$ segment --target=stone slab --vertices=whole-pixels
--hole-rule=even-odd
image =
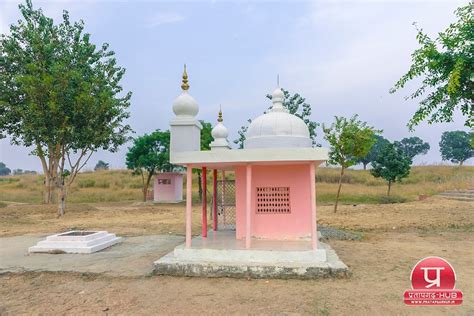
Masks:
[[[81,232],[73,231],[67,232],[51,235],[44,240],[38,242],[36,246],[29,247],[28,252],[33,253],[39,253],[60,252],[69,253],[88,254],[99,251],[118,243],[123,239],[114,234],[103,231],[93,232],[92,234],[82,235],[73,235]]]
[[[349,276],[349,272],[348,268],[339,258],[333,249],[327,244],[319,242],[320,250],[324,250],[326,257],[326,261],[316,260],[311,260],[303,255],[300,260],[287,260],[273,261],[272,258],[266,257],[264,252],[254,252],[254,256],[259,255],[260,257],[256,260],[243,260],[237,255],[234,257],[231,249],[224,250],[228,259],[226,260],[221,260],[221,256],[214,258],[208,256],[204,259],[200,256],[196,256],[196,252],[179,253],[177,257],[176,253],[176,249],[154,262],[154,273],[160,275],[185,276],[212,277],[261,278],[278,278],[287,279],[291,278],[302,279],[309,279],[329,277],[345,277]],[[278,253],[279,256],[284,257],[287,252],[277,250],[273,253]],[[181,244],[177,249],[183,247]]]

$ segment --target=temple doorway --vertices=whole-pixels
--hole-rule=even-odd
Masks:
[[[217,210],[218,230],[231,230],[235,231],[236,227],[236,210],[235,195],[236,191],[235,184],[235,180],[217,180]]]

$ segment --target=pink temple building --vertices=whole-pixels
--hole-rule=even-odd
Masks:
[[[153,201],[157,203],[177,203],[183,201],[183,174],[180,172],[162,172],[155,175],[153,193]]]
[[[302,119],[289,113],[283,105],[284,95],[279,87],[272,92],[271,108],[251,122],[247,131],[243,149],[231,149],[227,139],[229,130],[224,126],[221,110],[212,132],[214,140],[209,151],[200,151],[200,133],[201,125],[196,118],[199,110],[198,104],[189,93],[188,77],[185,69],[183,76],[182,92],[173,103],[174,117],[171,121],[170,163],[186,167],[186,233],[185,244],[176,248],[173,253],[156,262],[158,274],[174,271],[174,274],[197,275],[221,275],[221,271],[227,271],[222,275],[232,275],[237,268],[227,269],[228,265],[238,262],[245,271],[259,264],[267,267],[271,264],[294,267],[295,262],[307,267],[313,265],[320,267],[328,261],[327,252],[329,248],[318,241],[315,177],[317,167],[328,158],[328,150],[323,148],[313,148],[308,128]],[[202,175],[212,170],[212,213],[208,213],[206,176],[203,181],[201,236],[193,238],[192,219],[192,169],[202,168]],[[234,173],[235,181],[231,183],[223,176],[230,171]],[[231,195],[225,189],[226,185],[236,186]],[[208,230],[208,219],[212,218],[212,228]],[[228,201],[234,201],[230,213]],[[206,264],[199,266],[199,259]],[[215,262],[211,268],[208,262]]]

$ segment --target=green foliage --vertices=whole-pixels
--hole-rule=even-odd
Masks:
[[[0,162],[0,176],[4,176],[9,175],[11,174],[11,170],[7,167],[6,168],[6,164],[2,162]]]
[[[107,163],[101,160],[99,160],[96,165],[94,169],[95,171],[102,170],[108,170],[109,168],[109,163]]]
[[[234,143],[238,145],[239,149],[243,149],[244,147],[244,141],[246,140],[246,136],[245,136],[248,129],[248,125],[253,121],[250,119],[247,120],[248,124],[247,126],[241,126],[241,127],[238,131],[238,135],[239,135],[238,139],[234,140]]]
[[[387,139],[380,135],[374,135],[375,139],[375,142],[371,148],[367,155],[359,159],[358,158],[358,163],[362,163],[364,168],[364,170],[366,170],[366,166],[373,161],[374,161],[381,149],[383,147],[387,144],[390,143]]]
[[[367,123],[358,120],[358,115],[355,115],[348,119],[336,116],[335,121],[330,127],[323,126],[323,130],[325,134],[324,138],[328,141],[331,147],[329,154],[329,158],[328,163],[334,165],[339,165],[344,169],[354,165],[362,158],[366,156],[376,141],[375,133],[382,132],[367,125]]]
[[[135,138],[133,142],[133,146],[127,149],[129,150],[126,155],[126,162],[127,168],[139,173],[142,171],[153,173],[156,171],[168,172],[173,170],[174,166],[169,161],[170,131],[163,131],[157,130],[150,134],[146,134],[140,137]]]
[[[15,169],[14,169],[12,173],[14,174],[12,175],[23,175],[32,174],[36,174],[36,171],[31,170]]]
[[[297,93],[291,95],[289,91],[282,88],[284,95],[283,107],[284,107],[292,114],[302,119],[308,127],[313,146],[320,146],[316,141],[317,134],[316,130],[320,123],[315,122],[310,119],[312,111],[310,104],[306,103],[306,99]],[[233,141],[238,145],[241,150],[244,146],[245,136],[248,128],[248,124],[247,126],[242,126],[238,132],[239,138]],[[270,95],[266,95],[267,98],[271,100],[272,96]],[[247,119],[249,125],[252,122],[251,119]]]
[[[430,148],[430,145],[426,142],[424,142],[421,138],[414,136],[416,137],[404,138],[400,141],[395,141],[394,144],[395,146],[403,151],[406,156],[413,160],[415,156],[420,155],[426,155]]]
[[[30,0],[19,6],[23,19],[10,26],[10,35],[0,35],[0,135],[10,135],[13,144],[34,147],[33,154],[40,158],[49,192],[53,186],[60,188],[62,193],[61,216],[64,211],[64,205],[66,191],[63,187],[68,187],[93,153],[100,149],[114,152],[128,140],[127,134],[132,129],[123,123],[129,116],[127,110],[130,104],[131,93],[124,93],[120,83],[126,70],[118,66],[113,51],[108,50],[108,44],[103,44],[99,49],[90,40],[90,34],[84,33],[84,21],[71,22],[67,11],[63,12],[62,22],[56,25],[51,18],[44,15],[42,9],[34,10]],[[65,180],[63,171],[67,164],[71,175]]]
[[[388,181],[388,188],[387,195],[390,195],[391,184],[396,181],[400,182],[401,180],[409,175],[411,166],[411,160],[401,149],[390,143],[382,148],[376,158],[372,163],[372,168],[369,172],[376,178],[380,177]]]
[[[425,96],[408,125],[410,129],[427,119],[430,124],[436,122],[451,122],[456,109],[460,109],[466,120],[465,125],[469,127],[474,127],[474,83],[473,79],[474,73],[474,20],[472,16],[472,3],[457,9],[455,13],[458,19],[455,23],[450,24],[444,32],[440,32],[435,40],[430,38],[422,29],[418,29],[417,39],[420,46],[412,55],[412,64],[408,72],[403,76],[399,80],[390,91],[392,93],[404,87],[410,81],[418,77],[423,77],[421,86],[406,98],[414,99]]]
[[[126,155],[126,165],[128,169],[133,170],[135,175],[141,175],[142,178],[143,194],[144,201],[146,201],[146,197],[151,178],[157,171],[166,172],[173,171],[174,167],[169,161],[170,149],[170,131],[164,131],[156,130],[155,132],[138,137],[134,139],[133,146],[127,149],[129,150]]]
[[[462,131],[447,131],[442,134],[441,140],[439,144],[440,148],[440,152],[443,160],[448,160],[454,163],[458,163],[461,165],[467,160],[474,156],[474,149],[471,144],[472,138],[474,133],[469,133]]]
[[[203,120],[199,120],[202,126],[200,137],[201,143],[201,150],[210,150],[210,143],[214,140],[211,133],[213,128],[211,123]]]
[[[345,169],[356,164],[359,160],[367,155],[376,141],[375,134],[382,132],[367,125],[367,123],[358,120],[358,115],[354,115],[349,119],[336,116],[335,121],[330,127],[323,126],[323,130],[325,134],[324,138],[328,141],[331,147],[330,150],[328,164],[341,165],[339,183],[334,210],[336,213]]]

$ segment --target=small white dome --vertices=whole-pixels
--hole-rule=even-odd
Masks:
[[[272,101],[273,103],[278,102],[283,102],[284,100],[284,94],[282,90],[279,87],[273,91],[272,96]]]
[[[177,117],[188,118],[195,118],[199,111],[199,107],[195,99],[185,90],[174,100],[172,108],[174,113]]]
[[[229,133],[228,132],[227,128],[220,122],[218,122],[213,128],[211,133],[213,138],[216,139],[223,138],[227,138]]]
[[[311,147],[312,143],[308,127],[302,119],[292,114],[288,113],[287,109],[283,107],[284,95],[282,89],[278,88],[272,93],[272,100],[273,106],[269,111],[253,120],[249,126],[246,133],[246,139],[244,143],[244,148],[267,148],[290,147]]]
[[[229,132],[228,134],[228,130],[223,123],[222,112],[220,109],[218,116],[217,122],[218,122],[214,127],[211,132],[212,137],[214,138],[213,142],[210,143],[211,150],[227,150],[231,148],[227,139]]]

